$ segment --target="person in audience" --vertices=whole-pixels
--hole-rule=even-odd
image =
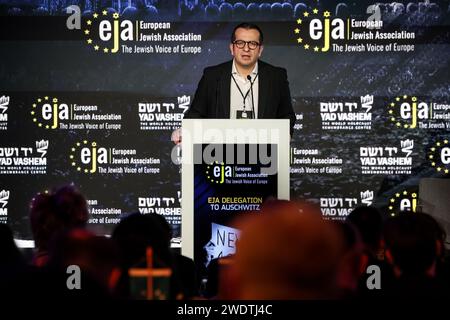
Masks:
[[[340,230],[344,241],[345,252],[341,258],[342,264],[341,262],[342,267],[337,278],[338,286],[342,291],[342,298],[357,298],[359,282],[364,273],[366,266],[364,256],[364,247],[360,233],[357,228],[347,221],[333,221]]]
[[[237,245],[236,254],[227,270],[226,285],[226,293],[220,292],[218,297],[228,299],[330,299],[343,297],[343,292],[339,286],[339,275],[344,268],[342,258],[346,253],[346,248],[341,230],[334,223],[323,220],[319,208],[304,204],[298,208],[288,210],[286,205],[282,211],[273,206],[260,214],[248,215],[236,225],[242,232]]]
[[[425,215],[424,218],[429,220],[430,224],[434,226],[436,234],[437,241],[437,245],[436,249],[437,253],[436,272],[437,282],[442,284],[443,287],[446,292],[447,296],[450,295],[450,266],[449,253],[446,247],[446,240],[447,236],[445,231],[443,227],[433,217],[429,215]]]
[[[88,220],[89,216],[88,205],[85,197],[74,186],[70,185],[66,185],[56,190],[53,195],[55,203],[55,208],[57,216],[61,219],[63,223],[66,228],[82,228],[86,227]]]
[[[114,293],[120,276],[119,251],[116,244],[113,240],[102,236],[98,236],[84,229],[75,228],[59,232],[52,240],[50,245],[49,256],[47,267],[50,272],[57,292],[68,298],[74,297],[81,298],[93,298],[110,299],[114,297]],[[75,266],[79,269],[81,278],[79,290],[75,290],[68,288],[67,284],[69,275],[72,274],[67,271],[70,266]]]
[[[170,241],[171,237],[170,228],[167,223],[163,223],[161,217],[156,214],[147,214],[133,213],[123,219],[115,229],[112,236],[113,240],[115,240],[119,247],[122,259],[122,276],[120,286],[121,295],[126,298],[130,291],[130,280],[128,276],[128,270],[131,268],[147,268],[146,250],[150,247],[153,251],[153,268],[169,268],[173,271],[170,280],[170,286],[169,299],[187,299],[192,297],[197,294],[197,288],[195,278],[195,268],[192,261],[188,262],[184,259],[173,253],[170,247]]]
[[[386,292],[388,296],[397,297],[416,297],[437,298],[442,297],[446,288],[438,281],[436,268],[438,263],[439,239],[434,219],[424,213],[401,212],[400,214],[387,220],[384,227],[385,254],[387,261],[391,266],[396,279],[388,286]]]
[[[391,282],[393,276],[390,267],[384,260],[384,254],[382,234],[383,227],[383,223],[381,214],[377,208],[370,206],[361,206],[354,209],[348,216],[346,221],[355,227],[359,232],[363,245],[361,259],[362,257],[360,275],[358,286],[358,296],[361,298],[380,297],[383,292],[379,290],[368,290],[367,281],[371,275],[366,272],[368,267],[374,265],[379,267],[383,276],[381,287],[383,287],[383,283],[387,283]]]
[[[38,193],[31,201],[29,214],[32,232],[35,243],[36,253],[34,259],[33,264],[37,266],[42,266],[46,264],[48,257],[48,245],[54,235],[63,230],[74,228],[84,228],[88,220],[88,208],[86,199],[75,187],[68,185],[60,188],[53,192],[45,193]]]
[[[52,194],[43,193],[39,193],[31,200],[29,219],[30,217],[31,228],[35,244],[35,255],[33,259],[33,265],[40,267],[46,264],[48,259],[48,245],[53,235],[59,230],[63,228],[61,221],[57,217],[54,207],[54,200]]]
[[[175,251],[171,250],[174,260],[176,272],[179,276],[179,280],[181,283],[181,287],[184,299],[186,299],[195,297],[199,295],[199,284],[197,283],[196,270],[195,265],[193,260]],[[170,242],[172,238],[172,228],[165,218],[161,215],[157,214],[150,214],[150,216],[155,222],[160,224],[165,233],[166,246],[170,247]]]
[[[189,108],[184,114],[184,119],[290,119],[290,132],[292,136],[296,118],[293,109],[286,69],[274,66],[260,60],[264,47],[264,38],[262,30],[255,24],[245,22],[236,25],[231,34],[229,48],[233,59],[218,65],[205,68],[199,83],[192,102]],[[181,127],[172,132],[171,140],[176,144],[180,144],[182,140],[181,133]]]
[[[372,258],[382,256],[382,250],[381,246],[382,240],[382,227],[383,223],[381,215],[377,208],[370,206],[361,206],[354,209],[348,216],[346,220],[350,223],[359,231],[360,235],[365,247],[366,253]]]

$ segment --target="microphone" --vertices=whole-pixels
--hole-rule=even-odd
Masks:
[[[251,85],[250,89],[251,91],[252,108],[252,119],[255,119],[256,114],[255,116],[254,100],[253,87],[253,83],[251,79],[251,76],[249,75],[247,75],[247,79],[250,81]],[[256,80],[256,77],[255,78]]]

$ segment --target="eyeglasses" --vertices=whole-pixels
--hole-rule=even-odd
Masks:
[[[232,43],[238,48],[241,49],[243,49],[247,43],[249,49],[251,50],[255,50],[259,45],[260,47],[260,43],[259,43],[255,41],[249,41],[237,40]]]

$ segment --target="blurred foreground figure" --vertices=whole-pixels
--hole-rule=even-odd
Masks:
[[[239,227],[242,231],[241,237],[237,244],[237,251],[232,263],[226,270],[226,277],[222,274],[221,279],[226,278],[226,287],[221,284],[222,293],[220,298],[243,299],[333,299],[342,297],[339,284],[340,272],[345,269],[342,264],[347,260],[342,258],[347,254],[342,232],[335,223],[322,220],[321,214],[318,208],[307,205],[300,205],[300,212],[296,206],[280,203],[279,207],[275,204],[266,207],[261,214],[251,215],[240,223]]]
[[[395,277],[393,283],[390,283],[386,289],[388,297],[402,297],[415,298],[419,297],[428,298],[442,298],[448,296],[450,285],[449,287],[447,272],[443,266],[441,259],[444,248],[443,243],[444,235],[441,228],[434,218],[424,213],[401,212],[400,214],[386,221],[384,228],[384,237],[386,245],[386,259],[392,267]]]
[[[35,242],[36,250],[35,256],[33,260],[33,265],[40,267],[47,265],[49,245],[55,235],[62,232],[75,228],[84,228],[87,223],[89,214],[87,202],[84,196],[73,186],[67,185],[49,193],[39,193],[31,200],[29,217],[30,217],[31,228]]]
[[[122,276],[118,285],[118,294],[124,299],[135,298],[131,296],[130,278],[127,271],[131,268],[147,268],[147,258],[146,253],[149,246],[153,251],[153,268],[170,268],[172,272],[170,279],[170,286],[168,299],[189,299],[197,295],[195,275],[195,266],[192,260],[176,253],[170,248],[171,232],[171,228],[163,216],[156,214],[147,214],[133,213],[123,218],[116,227],[113,233],[112,238],[118,246],[121,256],[121,262]]]
[[[57,284],[62,287],[54,286],[61,291],[61,296],[69,298],[95,298],[108,299],[113,297],[113,293],[120,276],[119,251],[115,243],[110,239],[102,236],[98,236],[86,230],[74,228],[57,234],[53,240],[50,246],[48,265],[49,269],[53,274]],[[67,290],[67,268],[70,266],[77,266],[81,273],[80,290]],[[57,275],[62,277],[65,281],[58,281]]]

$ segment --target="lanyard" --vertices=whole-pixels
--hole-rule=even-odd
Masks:
[[[251,91],[251,87],[250,86],[250,88],[245,95],[243,93],[232,73],[232,75],[231,76],[243,99],[243,107],[245,111],[245,101],[250,91]],[[254,84],[255,81],[258,76],[258,72],[253,80],[254,81],[249,81],[251,82],[251,86]]]

